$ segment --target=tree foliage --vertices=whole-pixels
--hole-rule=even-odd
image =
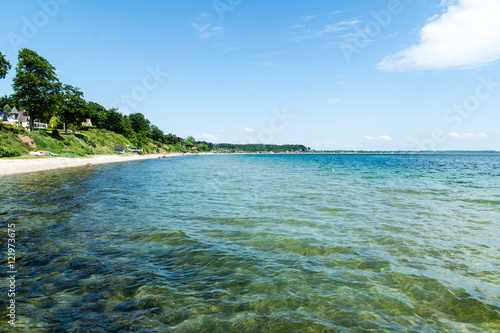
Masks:
[[[138,147],[141,148],[146,148],[148,144],[147,132],[143,131],[140,132],[136,134],[136,142]]]
[[[19,61],[16,70],[16,75],[12,86],[15,92],[14,97],[18,102],[20,106],[25,109],[30,117],[30,128],[32,132],[34,128],[34,119],[40,119],[50,113],[50,109],[54,106],[58,85],[58,80],[55,72],[55,68],[44,58],[40,56],[34,51],[27,49],[23,49],[19,51]]]
[[[93,125],[97,127],[98,128],[106,128],[107,111],[105,107],[97,103],[93,102],[87,102],[88,117],[92,120]]]
[[[0,51],[0,79],[4,79],[11,68],[11,64],[10,63]]]
[[[56,129],[58,125],[58,121],[56,116],[52,116],[50,121],[49,122],[49,126],[52,128]]]
[[[5,96],[0,97],[0,108],[4,108],[7,105],[14,107],[16,105],[14,100],[12,96],[5,95]]]
[[[85,120],[88,114],[88,110],[86,107],[86,103],[83,97],[83,93],[77,88],[70,85],[63,85],[58,87],[59,89],[56,98],[58,106],[58,114],[62,122],[66,124],[65,129],[67,134],[68,124],[76,125],[80,123]]]
[[[147,133],[149,137],[150,129],[150,121],[147,119],[145,117],[142,113],[133,113],[128,116],[130,120],[132,128],[135,133],[139,133],[143,131]]]
[[[158,142],[165,143],[165,137],[164,133],[158,126],[154,125],[153,125],[150,127],[151,131],[151,139],[154,141]]]

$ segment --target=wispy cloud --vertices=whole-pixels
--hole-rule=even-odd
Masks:
[[[315,15],[311,15],[303,17],[303,20],[306,22],[311,20],[315,18]]]
[[[209,39],[220,34],[225,29],[221,26],[213,26],[210,24],[203,25],[199,25],[195,23],[191,23],[192,27],[194,28],[196,33],[199,37],[201,39]]]
[[[252,128],[245,128],[245,131],[248,132],[253,132],[256,130]]]
[[[420,31],[420,38],[418,43],[398,53],[386,57],[376,65],[380,70],[393,71],[416,70],[435,70],[473,68],[489,64],[500,58],[500,1],[496,0],[442,0],[441,5],[447,7],[445,12],[430,19]]]
[[[352,27],[357,24],[361,23],[361,21],[355,18],[345,20],[335,23],[323,25],[320,27],[314,27],[303,25],[298,25],[294,26],[297,31],[293,31],[289,41],[296,42],[308,39],[320,38],[342,31],[346,30]]]
[[[198,17],[195,21],[191,22],[191,25],[200,39],[209,39],[222,33],[224,29],[222,26],[212,24],[212,14],[202,13]]]
[[[328,104],[333,104],[340,103],[341,101],[341,99],[337,98],[333,98],[335,99],[331,99],[324,102]]]
[[[452,132],[448,134],[449,137],[457,139],[477,139],[484,138],[488,137],[488,135],[482,132],[476,133],[460,133]]]
[[[394,140],[388,135],[381,135],[377,137],[367,136],[364,137],[364,138],[369,141],[382,141],[389,142]]]

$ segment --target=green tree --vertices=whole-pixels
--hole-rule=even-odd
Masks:
[[[88,112],[85,101],[83,98],[83,93],[77,88],[70,85],[64,85],[59,87],[59,95],[58,93],[57,98],[59,109],[59,117],[62,122],[66,124],[65,129],[66,134],[69,126],[67,125],[76,125],[84,121],[87,116]]]
[[[165,143],[172,145],[178,144],[178,137],[174,134],[170,133],[165,135]]]
[[[196,142],[195,138],[191,136],[188,136],[184,142],[184,146],[189,147],[187,148],[191,148],[195,146]]]
[[[51,121],[50,119],[49,125],[50,127],[56,129],[58,125],[57,117],[56,116],[52,116]]]
[[[9,104],[7,104],[3,107],[3,111],[9,113],[10,113],[10,112],[12,109]]]
[[[106,120],[107,112],[106,108],[99,104],[94,102],[87,102],[88,116],[92,121],[92,123],[95,127],[100,128],[106,128]]]
[[[143,131],[140,132],[136,134],[136,142],[138,147],[141,148],[147,148],[148,143],[147,132]]]
[[[123,129],[122,134],[127,138],[131,140],[135,137],[135,132],[133,131],[130,119],[128,116],[124,115],[122,119],[122,127]]]
[[[139,133],[143,131],[147,133],[148,137],[149,136],[150,130],[150,121],[146,119],[144,115],[140,113],[133,113],[128,116],[130,120],[133,129],[135,133]]]
[[[123,121],[123,115],[114,108],[107,110],[106,115],[106,117],[104,123],[104,127],[108,130],[113,131],[117,133],[122,134],[124,130]]]
[[[8,104],[10,107],[10,105],[15,106],[15,102],[12,96],[5,95],[5,96],[0,97],[0,108],[4,109],[3,108],[4,106]]]
[[[30,117],[30,130],[34,131],[34,120],[42,117],[48,114],[55,101],[54,97],[57,91],[58,85],[58,80],[55,72],[55,68],[44,58],[40,56],[34,51],[27,49],[23,49],[19,51],[19,61],[16,70],[16,75],[12,86],[15,92],[14,97],[18,102],[20,106],[24,108]]]
[[[152,125],[151,128],[151,139],[154,141],[164,143],[165,141],[165,137],[164,133],[158,126],[154,125]]]
[[[0,79],[4,79],[11,68],[11,65],[9,61],[5,59],[5,57],[0,51]]]

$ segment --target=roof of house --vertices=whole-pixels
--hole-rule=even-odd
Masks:
[[[91,119],[86,119],[85,121],[81,123],[81,125],[86,126],[91,126],[92,122],[91,124]]]
[[[7,122],[9,117],[11,116],[6,112],[2,111],[1,113],[0,111],[0,120],[4,121],[2,122]]]
[[[28,116],[27,116],[23,114],[19,116],[17,120],[20,122],[23,122],[28,120]]]
[[[13,115],[18,114],[20,115],[24,113],[18,111],[16,107],[13,107],[11,111],[11,112]]]

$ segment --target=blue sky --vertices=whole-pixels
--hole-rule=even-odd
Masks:
[[[397,150],[500,149],[500,3],[496,0],[427,0],[265,1],[235,0],[179,1],[57,0],[23,1],[5,0],[2,4],[0,49],[15,67],[18,50],[25,47],[34,50],[55,66],[61,81],[81,88],[87,100],[94,101],[108,108],[117,107],[124,113],[140,112],[165,131],[215,142],[250,143],[302,143],[314,149],[336,149]],[[0,80],[0,95],[11,94],[13,68],[5,80]]]

